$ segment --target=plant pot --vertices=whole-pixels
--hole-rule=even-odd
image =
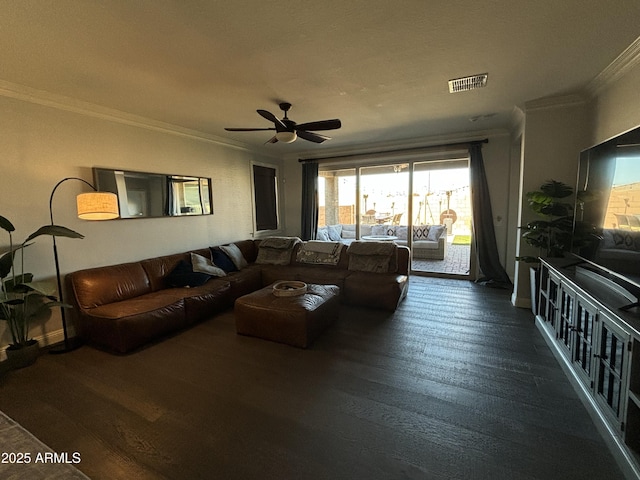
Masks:
[[[10,345],[6,350],[7,359],[10,368],[15,369],[23,368],[34,364],[40,353],[39,345],[37,340],[29,340],[25,346]]]

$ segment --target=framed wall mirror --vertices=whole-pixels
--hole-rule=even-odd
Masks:
[[[100,191],[107,191],[117,194],[120,212],[120,218],[139,218],[205,215],[213,214],[211,179],[203,177],[161,174],[102,168],[93,167],[93,171],[95,186]]]

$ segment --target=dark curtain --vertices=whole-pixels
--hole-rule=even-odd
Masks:
[[[471,193],[472,201],[474,240],[479,264],[483,276],[478,282],[497,287],[510,288],[512,284],[506,272],[500,263],[493,224],[493,216],[490,198],[483,161],[481,144],[473,144],[469,147],[470,163]]]
[[[253,166],[256,224],[257,231],[264,230],[275,230],[278,228],[277,207],[276,170],[272,168],[255,165]]]
[[[301,240],[314,240],[316,234],[318,219],[318,192],[317,190],[318,166],[317,162],[306,161],[302,165],[302,197],[301,220]]]

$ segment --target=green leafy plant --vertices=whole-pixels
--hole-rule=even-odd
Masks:
[[[29,337],[30,324],[34,319],[46,314],[53,307],[69,307],[58,301],[54,294],[55,288],[44,282],[34,282],[32,273],[24,272],[24,253],[34,239],[42,235],[73,238],[85,238],[80,234],[63,226],[53,225],[45,225],[27,237],[24,242],[14,245],[12,235],[15,230],[15,226],[6,218],[0,215],[0,227],[9,234],[9,250],[0,257],[0,320],[7,321],[12,340],[11,348],[22,348],[33,342]]]
[[[571,249],[573,226],[573,204],[565,200],[573,194],[573,188],[561,182],[550,180],[541,186],[539,191],[528,192],[526,196],[528,204],[533,211],[542,218],[535,220],[520,228],[522,232],[522,239],[528,244],[539,249],[540,256],[549,257],[561,257]],[[519,256],[516,260],[532,263],[538,262],[538,258],[531,256]]]

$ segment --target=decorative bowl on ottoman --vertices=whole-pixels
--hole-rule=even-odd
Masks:
[[[285,297],[296,296],[301,295],[307,292],[308,288],[306,283],[299,281],[280,281],[275,283],[272,287],[274,295],[281,297]]]

